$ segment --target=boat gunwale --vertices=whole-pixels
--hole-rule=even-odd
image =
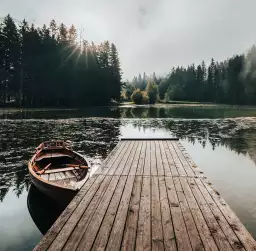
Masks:
[[[49,180],[44,179],[33,170],[33,162],[35,162],[36,155],[40,152],[36,152],[29,161],[28,164],[29,173],[36,179],[38,179],[42,182],[55,187],[72,191],[79,191],[86,181],[87,181],[88,177],[88,173],[90,169],[88,160],[85,157],[78,153],[72,150],[68,149],[65,150],[71,151],[75,154],[82,158],[86,161],[88,166],[88,170],[83,180],[80,181],[79,187],[73,188],[74,187],[70,186],[71,187],[63,185],[48,181]],[[79,183],[79,181],[75,183]],[[85,182],[80,182],[83,181]]]

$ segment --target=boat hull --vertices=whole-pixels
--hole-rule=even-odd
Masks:
[[[64,205],[68,204],[74,197],[77,194],[78,190],[73,190],[67,189],[53,185],[49,183],[47,183],[42,180],[37,178],[30,172],[30,177],[32,182],[38,190],[45,194],[59,203],[59,204]]]

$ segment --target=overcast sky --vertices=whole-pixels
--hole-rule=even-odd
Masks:
[[[185,66],[192,63],[200,63],[203,59],[208,62],[212,57],[218,60],[222,60],[235,54],[245,52],[256,40],[256,17],[255,13],[256,5],[256,0],[125,0],[38,0],[0,0],[0,18],[9,13],[18,20],[25,18],[30,22],[35,22],[38,26],[48,22],[54,18],[58,23],[63,22],[68,25],[75,24],[78,30],[83,29],[83,37],[88,40],[98,42],[108,39],[117,45],[125,78],[131,79],[134,75],[145,72],[150,73],[154,72],[158,75],[168,73],[173,66],[181,65]]]

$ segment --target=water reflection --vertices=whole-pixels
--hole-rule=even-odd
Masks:
[[[43,235],[46,233],[59,216],[62,212],[64,210],[65,206],[61,206],[53,200],[39,191],[34,185],[31,185],[29,189],[27,200],[27,206],[32,219],[37,227]]]
[[[182,106],[130,107],[119,107],[89,108],[82,111],[74,110],[58,111],[54,110],[44,111],[31,110],[20,112],[4,112],[0,110],[0,202],[4,205],[8,192],[18,197],[27,192],[30,184],[26,162],[32,155],[36,146],[44,140],[55,139],[71,140],[74,144],[74,149],[87,157],[94,167],[98,166],[116,144],[121,136],[128,137],[157,136],[172,136],[180,138],[191,152],[195,149],[194,157],[199,165],[202,159],[202,166],[207,165],[209,177],[213,177],[216,172],[214,183],[221,188],[225,196],[238,213],[241,208],[231,201],[238,201],[249,205],[245,208],[253,208],[254,201],[244,202],[245,197],[234,200],[231,192],[233,184],[224,181],[231,169],[227,169],[226,174],[222,173],[223,179],[217,174],[221,172],[209,164],[204,162],[206,158],[201,154],[203,147],[208,160],[215,158],[223,160],[228,156],[234,158],[238,157],[241,161],[236,170],[237,174],[237,183],[243,171],[240,167],[245,163],[244,159],[253,160],[255,164],[251,169],[256,170],[256,109],[249,108],[223,107],[189,107]],[[57,208],[32,187],[28,195],[28,206],[31,216],[41,232],[45,233],[62,209]],[[245,215],[244,211],[240,215],[252,222],[252,214]],[[239,187],[236,194],[244,188],[244,195],[248,190],[253,191],[252,187],[245,188]],[[47,219],[44,213],[50,211],[54,215]],[[52,209],[39,210],[46,206]],[[232,166],[240,161],[231,162]],[[17,208],[23,206],[17,204]],[[229,194],[232,198],[229,201]]]

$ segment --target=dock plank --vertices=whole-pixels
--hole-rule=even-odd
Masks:
[[[109,238],[106,250],[119,250],[121,245],[123,234],[124,229],[127,215],[129,204],[133,186],[135,176],[128,176],[125,188],[121,199],[113,226]]]
[[[87,229],[81,239],[80,243],[79,243],[76,250],[91,250],[91,248],[93,244],[98,231],[107,209],[112,197],[118,183],[119,179],[120,176],[114,176],[112,179],[110,184],[97,208],[94,213],[93,217],[92,217],[90,222],[88,225]],[[64,250],[71,250],[76,248],[76,246],[77,245],[70,242],[68,242]],[[124,181],[126,180],[125,178]]]
[[[122,245],[122,250],[127,250],[131,251],[135,249],[136,234],[137,230],[137,225],[139,213],[140,200],[142,181],[142,177],[140,176],[136,176],[135,179],[132,194],[128,212],[125,230]]]
[[[74,229],[77,231],[77,227],[76,229],[77,224],[81,219],[88,206],[90,205],[91,200],[95,200],[100,197],[99,196],[110,180],[111,177],[100,175],[97,179],[93,185],[93,188],[88,191],[87,196],[85,196],[74,212],[64,226],[62,230],[55,239],[51,246],[50,246],[49,250],[62,250],[62,249],[72,233]],[[76,236],[74,236],[74,238],[79,239],[80,235]],[[95,199],[95,194],[97,194],[97,196]]]
[[[195,223],[191,212],[182,188],[180,182],[179,177],[174,177],[173,179],[178,198],[180,207],[183,214],[184,219],[185,223],[188,233],[191,244],[193,250],[198,250],[196,251],[204,250],[203,244],[202,242]]]
[[[142,143],[143,145],[142,141],[139,141],[138,144],[136,151],[136,153],[132,162],[132,165],[130,170],[129,175],[136,175],[137,169],[139,164],[140,156],[142,148]]]
[[[48,249],[53,241],[55,240],[57,236],[63,228],[75,210],[87,194],[89,190],[93,184],[95,187],[95,182],[97,179],[96,187],[99,182],[101,182],[102,178],[97,175],[95,175],[88,180],[79,192],[62,213],[60,217],[58,218],[50,229],[45,235],[39,243],[34,249],[34,250],[39,251],[48,250]]]
[[[231,227],[239,239],[242,243],[244,248],[249,251],[250,250],[255,251],[256,249],[256,242],[246,229],[241,222],[234,213],[221,196],[213,190],[213,188],[205,183],[203,183],[206,188],[212,197],[215,203],[216,203],[228,222]]]
[[[132,166],[132,164],[137,162],[135,158],[136,150],[137,152],[138,144],[140,142],[134,142],[134,146],[133,144],[132,149],[123,170],[122,175],[128,175]]]
[[[164,168],[163,164],[162,157],[160,150],[160,145],[159,141],[156,141],[155,144],[155,150],[156,160],[156,164],[158,175],[159,176],[163,176],[164,174]]]
[[[151,175],[156,175],[158,174],[157,167],[156,156],[155,145],[155,141],[150,141],[150,159],[151,171]]]
[[[166,146],[163,141],[160,141],[159,144],[160,150],[160,154],[159,158],[161,158],[163,166],[164,171],[164,175],[167,176],[172,176],[172,174],[171,170],[170,165],[167,158],[169,157],[166,155],[166,151],[165,150]]]
[[[142,187],[140,205],[137,234],[136,239],[136,246],[135,250],[137,251],[146,250],[151,250],[151,205],[150,185],[151,187],[150,180],[151,182],[150,177],[144,176],[143,175]]]
[[[230,245],[227,239],[217,221],[207,203],[198,188],[193,178],[188,178],[187,181],[194,196],[203,215],[205,219],[209,229],[214,239],[216,244],[220,250],[225,250],[229,251],[233,250]]]
[[[192,250],[192,249],[189,238],[185,223],[182,212],[180,207],[179,202],[174,184],[173,179],[172,177],[166,177],[165,179],[166,183],[167,193],[170,206],[171,213],[173,221],[174,229],[178,250],[182,250],[183,251],[188,250]]]
[[[143,175],[144,173],[144,175],[148,175],[148,177],[151,173],[151,167],[150,158],[151,152],[150,152],[151,150],[150,141],[146,141],[146,150],[147,148],[146,153],[144,167]]]
[[[127,178],[126,176],[121,176],[118,183],[117,187],[114,193],[109,206],[105,215],[101,226],[95,239],[93,246],[91,250],[95,250],[96,251],[101,250],[105,250],[108,240],[114,221],[116,214],[120,201],[126,182]]]
[[[177,156],[180,161],[181,165],[182,163],[183,168],[185,171],[188,177],[189,176],[194,177],[195,175],[194,171],[186,160],[176,143],[177,142],[170,142],[170,143],[173,147],[173,148],[175,151]]]
[[[208,204],[212,211],[216,219],[221,227],[223,231],[223,232],[234,250],[239,251],[244,251],[243,245],[237,237],[236,235],[222,213],[218,207],[214,202],[211,196],[208,192],[200,179],[194,179],[194,180],[204,197],[204,198]]]
[[[164,242],[164,246],[165,250],[167,250],[176,251],[177,249],[173,225],[169,203],[167,193],[165,181],[165,179],[163,176],[159,177],[159,183],[160,197],[160,201],[162,220],[163,234]]]
[[[158,250],[160,251],[164,249],[164,244],[163,246],[164,241],[163,238],[162,221],[160,203],[159,192],[158,177],[156,176],[152,176],[151,179],[151,187],[152,185],[151,192],[151,212],[152,232],[152,250]]]
[[[180,161],[180,160],[171,142],[167,142],[168,147],[173,159],[174,164],[178,172],[179,176],[187,176],[187,173],[184,168],[181,162]]]
[[[165,141],[163,141],[164,148],[168,163],[168,166],[170,170],[171,174],[167,176],[178,176],[179,174],[177,168],[173,159],[173,157],[168,146],[167,142]]]
[[[186,179],[182,178],[180,178],[180,182],[185,195],[192,214],[198,231],[203,244],[206,251],[211,250],[217,251],[219,247],[217,247],[210,231],[206,223],[201,211],[198,206],[191,190],[188,184]]]
[[[64,249],[65,251],[70,250],[70,248],[76,249],[83,236],[86,231],[89,224],[100,202],[104,196],[107,189],[111,190],[116,183],[116,178],[111,176],[105,176],[99,188],[91,200],[91,201],[85,209],[82,215],[77,219],[72,221],[77,222],[77,223],[75,227],[71,233],[70,232],[71,228],[69,228],[69,237]],[[56,247],[55,249],[51,249],[53,250],[57,250]],[[74,216],[77,217],[77,215]]]
[[[140,156],[136,172],[137,175],[143,175],[144,165],[145,165],[146,151],[147,150],[146,147],[146,141],[142,141],[142,146],[140,154]]]
[[[131,157],[132,152],[133,148],[136,143],[133,141],[131,141],[122,159],[122,160],[117,167],[114,173],[116,175],[121,175],[126,166],[130,165],[129,164],[129,160]],[[110,172],[109,174],[111,174]]]

